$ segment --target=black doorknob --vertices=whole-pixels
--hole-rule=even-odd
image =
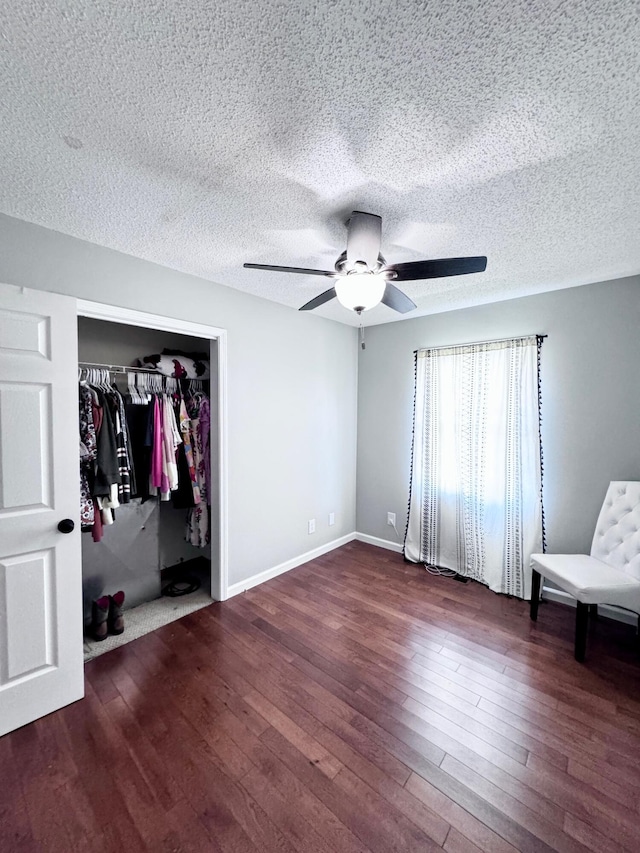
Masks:
[[[71,519],[64,519],[60,521],[57,527],[60,532],[66,534],[71,533],[75,527],[75,522]]]

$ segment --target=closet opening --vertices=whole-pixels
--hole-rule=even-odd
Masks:
[[[81,426],[81,459],[87,456],[82,437],[88,437],[90,459],[81,464],[82,514],[83,611],[85,628],[84,656],[86,661],[226,596],[226,525],[225,430],[226,332],[217,328],[91,303],[78,303],[78,372],[80,405],[78,415]],[[92,433],[85,422],[88,409],[96,420]],[[124,632],[116,618],[122,598]]]

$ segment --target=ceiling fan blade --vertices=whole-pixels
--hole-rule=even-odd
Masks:
[[[348,226],[347,247],[347,261],[351,265],[359,261],[366,263],[370,270],[375,269],[380,251],[381,239],[381,217],[371,214],[353,210]]]
[[[396,311],[403,314],[416,308],[416,304],[405,294],[388,281],[381,302]]]
[[[396,272],[393,281],[409,281],[463,275],[473,273],[484,272],[487,265],[487,259],[484,255],[476,257],[468,257],[428,260],[387,265],[386,270]]]
[[[250,269],[255,269],[303,274],[310,275],[317,275],[329,277],[336,277],[337,273],[334,271],[328,271],[304,268],[299,268],[279,266],[259,264],[244,263],[242,267]]]
[[[336,293],[335,288],[330,288],[330,289],[319,295],[302,306],[299,310],[302,311],[312,310],[320,306],[336,297]]]

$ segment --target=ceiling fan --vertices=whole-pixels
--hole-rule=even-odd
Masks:
[[[336,297],[343,306],[358,313],[374,307],[381,302],[396,311],[405,313],[416,308],[415,303],[392,283],[446,277],[481,272],[486,269],[487,260],[486,256],[426,260],[388,265],[380,253],[382,220],[380,216],[359,211],[353,211],[347,225],[347,248],[338,258],[333,271],[247,263],[243,264],[244,268],[322,276],[335,280],[335,285],[308,302],[298,310],[304,311],[314,309]]]

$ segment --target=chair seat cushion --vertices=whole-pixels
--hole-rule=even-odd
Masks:
[[[622,571],[593,557],[581,554],[531,554],[531,568],[552,581],[582,603],[605,604],[617,605],[640,613],[640,582]]]

